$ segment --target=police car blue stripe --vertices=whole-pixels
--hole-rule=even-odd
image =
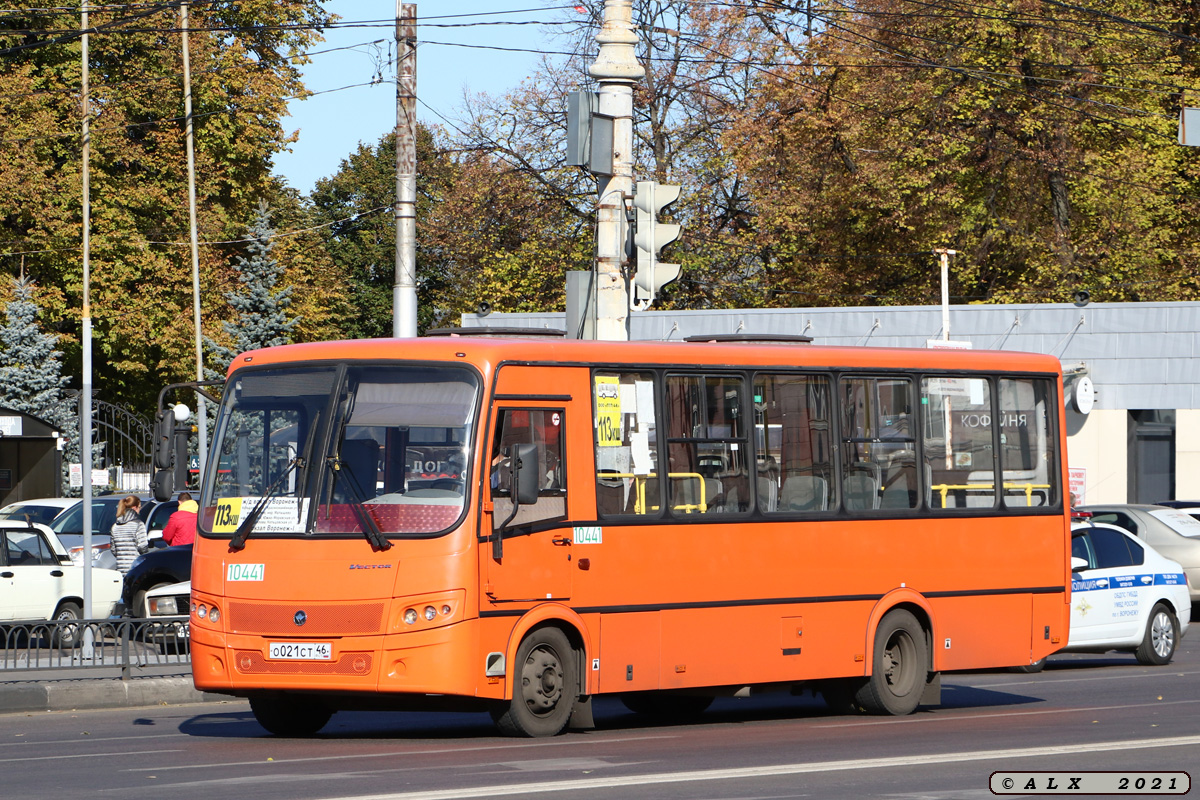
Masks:
[[[1072,592],[1104,591],[1118,589],[1134,588],[1155,585],[1186,585],[1186,576],[1182,573],[1156,573],[1152,574],[1144,574],[1117,576],[1105,578],[1076,579],[1072,581]]]

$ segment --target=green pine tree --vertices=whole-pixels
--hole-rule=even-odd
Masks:
[[[238,257],[235,267],[243,291],[227,293],[225,297],[236,314],[236,320],[222,323],[230,344],[226,345],[205,336],[205,346],[208,351],[212,378],[223,378],[234,357],[240,352],[290,343],[292,332],[300,318],[286,316],[292,302],[292,287],[278,289],[277,284],[285,269],[272,257],[274,229],[270,226],[270,211],[265,201],[260,201],[250,228],[249,257]]]
[[[23,276],[14,279],[13,298],[5,308],[6,321],[0,331],[0,405],[37,417],[58,429],[67,440],[64,456],[63,491],[68,487],[66,468],[68,464],[80,458],[78,419],[65,393],[68,378],[62,374],[62,354],[57,348],[58,336],[43,333],[38,325],[39,309],[34,299],[35,283]]]

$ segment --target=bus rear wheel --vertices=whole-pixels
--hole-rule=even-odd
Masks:
[[[577,653],[561,630],[552,626],[533,630],[520,644],[515,659],[511,701],[494,706],[490,714],[500,730],[506,736],[547,737],[556,735],[564,729],[570,718],[580,691]]]
[[[277,736],[292,738],[313,736],[332,718],[333,711],[317,702],[298,697],[269,696],[259,695],[250,698],[250,706],[256,720],[269,732]]]
[[[902,716],[913,712],[918,706],[925,687],[929,661],[924,630],[913,614],[903,609],[896,609],[887,613],[879,623],[875,636],[871,676],[856,694],[856,703],[869,714]]]

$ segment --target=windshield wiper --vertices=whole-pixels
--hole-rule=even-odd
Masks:
[[[238,528],[230,542],[230,550],[243,550],[246,541],[268,503],[277,496],[286,478],[295,470],[303,467],[305,461],[303,457],[297,456],[290,461],[288,466],[270,487],[265,495],[260,498],[243,521],[239,524]]]
[[[339,474],[334,476],[334,484],[343,472],[346,477],[345,484],[352,496],[350,506],[359,522],[368,541],[379,550],[388,550],[393,544],[386,538],[369,512],[364,507],[364,494],[352,470],[347,467],[343,470],[343,463],[337,453],[327,459],[327,466],[333,471]]]

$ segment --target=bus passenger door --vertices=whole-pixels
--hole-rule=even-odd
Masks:
[[[489,482],[484,488],[484,534],[490,533],[490,541],[484,542],[486,565],[485,593],[494,601],[559,600],[571,597],[572,529],[568,524],[567,489],[565,478],[566,404],[561,402],[554,406],[497,406],[490,448]],[[536,447],[536,459],[521,465],[522,470],[535,470],[537,481],[536,502],[518,504],[515,490],[511,485],[513,457],[520,445]]]

